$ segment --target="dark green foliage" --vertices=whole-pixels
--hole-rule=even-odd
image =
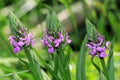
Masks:
[[[80,49],[79,55],[78,56],[78,60],[76,68],[76,80],[86,80],[86,72],[85,67],[86,53],[86,46],[88,38],[88,36],[86,35],[82,43],[82,45]]]

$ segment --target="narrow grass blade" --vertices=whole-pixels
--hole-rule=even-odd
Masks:
[[[70,47],[68,47],[67,50],[67,55],[65,56],[65,60],[64,64],[65,68],[64,67],[66,74],[66,76],[68,80],[71,80],[70,71],[69,65],[70,61]]]
[[[76,70],[76,80],[86,80],[85,67],[86,53],[86,44],[88,39],[87,34],[84,39],[79,53],[78,58]]]
[[[15,71],[13,74],[13,80],[22,80]]]
[[[103,72],[98,65],[96,65],[93,61],[92,59],[91,61],[92,63],[99,73],[102,72]]]
[[[110,80],[115,80],[115,76],[114,67],[114,62],[113,53],[114,41],[115,38],[113,38],[112,43],[111,45],[109,54],[108,58],[107,67],[108,73],[110,77]]]
[[[14,73],[8,73],[10,74],[1,75],[0,78],[3,78],[14,75]],[[17,72],[15,73],[20,74],[30,72],[30,70],[25,70],[23,71]]]
[[[56,73],[55,74],[53,69],[51,69],[50,65],[47,64],[41,57],[35,49],[34,50],[36,54],[39,58],[40,60],[47,70],[52,76],[54,80],[60,80]],[[58,70],[58,67],[55,68]],[[57,61],[56,60],[56,62],[57,62]]]

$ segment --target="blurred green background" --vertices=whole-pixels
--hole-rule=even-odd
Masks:
[[[17,58],[21,58],[25,60],[26,60],[24,53],[25,52],[21,52],[18,54],[14,54],[12,50],[13,49],[10,44],[8,40],[8,36],[10,35],[8,18],[7,17],[9,11],[13,11],[19,18],[22,22],[29,30],[29,31],[33,33],[35,37],[35,48],[44,59],[44,60],[49,61],[49,59],[48,52],[44,48],[41,42],[41,39],[45,25],[45,20],[47,13],[52,11],[54,10],[58,15],[58,17],[66,31],[70,33],[70,37],[72,40],[71,49],[71,60],[70,64],[71,74],[72,80],[75,80],[75,76],[77,59],[77,54],[79,51],[83,38],[86,33],[85,23],[85,19],[86,17],[91,20],[91,21],[96,27],[99,32],[104,35],[106,40],[111,40],[115,36],[116,38],[114,48],[114,60],[115,72],[116,80],[120,80],[120,44],[120,35],[119,37],[120,31],[120,0],[0,0],[0,76],[13,72],[17,72],[25,70],[28,70],[28,67],[24,64]],[[93,65],[91,64],[90,59],[91,57],[87,54],[86,67],[87,80],[97,80],[98,78],[98,74]],[[18,78],[18,76],[23,80],[33,80],[33,79],[32,75],[28,72],[24,73],[23,73],[16,75],[9,76],[2,78],[0,78],[0,80],[20,80],[14,78]]]

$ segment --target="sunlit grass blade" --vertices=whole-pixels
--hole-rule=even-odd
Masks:
[[[97,70],[99,74],[99,79],[102,80],[106,80],[105,74],[97,64],[96,65],[92,59],[91,61],[92,63]]]
[[[115,76],[114,67],[114,59],[113,54],[114,42],[115,38],[113,38],[112,43],[110,49],[109,55],[108,58],[107,67],[108,73],[110,77],[110,80],[115,80]]]
[[[0,78],[3,78],[14,75],[14,73],[7,73],[9,74],[1,75]],[[21,74],[26,73],[31,71],[29,70],[24,70],[22,71],[16,72],[17,74]]]
[[[15,71],[13,74],[13,80],[22,80]]]
[[[97,64],[96,65],[92,59],[91,61],[92,63],[99,73],[102,72],[103,72]]]
[[[88,36],[86,35],[82,43],[82,45],[80,51],[78,55],[78,58],[76,70],[76,80],[86,80],[86,76],[85,71],[86,73],[85,69],[85,65],[86,55],[86,45],[88,38]]]
[[[99,76],[99,80],[107,80],[103,72],[100,71]]]

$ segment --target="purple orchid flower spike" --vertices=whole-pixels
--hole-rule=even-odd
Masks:
[[[109,50],[109,45],[112,43],[109,41],[106,42],[104,46],[104,37],[99,34],[99,35],[95,42],[91,41],[86,44],[87,48],[88,46],[89,51],[92,56],[92,57],[97,56],[99,56],[101,58],[105,58],[107,56],[106,51],[108,48]]]
[[[20,52],[24,46],[29,46],[30,44],[33,48],[34,42],[32,33],[27,34],[26,31],[28,29],[24,28],[20,29],[22,28],[18,29],[18,32],[22,35],[24,35],[22,37],[18,35],[18,37],[14,36],[11,36],[7,39],[9,39],[10,43],[14,48],[14,51],[12,52],[16,53]]]
[[[50,53],[54,53],[56,49],[59,49],[62,44],[66,44],[67,43],[69,44],[73,41],[69,39],[68,33],[67,32],[66,36],[62,36],[64,35],[60,32],[59,31],[57,35],[56,33],[57,37],[55,36],[53,36],[49,34],[48,35],[46,31],[43,37],[42,41],[45,47],[46,46],[48,49],[49,54]]]

